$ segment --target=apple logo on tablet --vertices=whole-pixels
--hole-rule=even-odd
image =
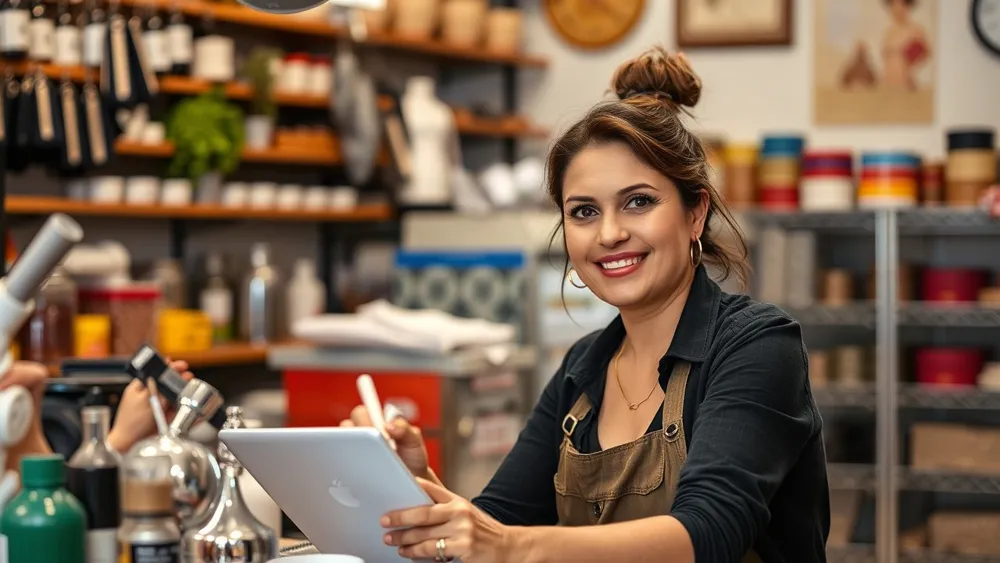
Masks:
[[[328,489],[329,495],[338,503],[346,507],[354,508],[359,507],[361,503],[353,494],[350,488],[342,483],[338,480],[335,479],[331,481],[331,485]]]

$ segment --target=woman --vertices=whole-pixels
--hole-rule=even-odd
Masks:
[[[515,445],[481,495],[470,502],[446,490],[430,469],[419,430],[398,419],[389,426],[399,453],[436,504],[384,515],[385,540],[408,559],[460,559],[464,562],[653,561],[716,563],[747,561],[811,563],[825,561],[824,546],[830,523],[821,420],[810,392],[805,351],[799,325],[778,308],[724,292],[709,278],[704,264],[709,261],[723,273],[745,277],[745,244],[714,188],[709,183],[705,153],[699,140],[683,126],[681,112],[697,103],[702,85],[685,58],[654,49],[619,67],[612,84],[618,100],[600,104],[557,140],[548,160],[548,192],[560,210],[570,279],[619,309],[621,315],[604,330],[581,339],[571,348],[540,399]],[[724,249],[710,226],[715,215],[735,231],[743,255]],[[370,424],[360,406],[343,425]]]
[[[891,14],[892,22],[883,37],[882,49],[883,57],[883,83],[890,87],[916,90],[918,86],[914,75],[921,65],[925,64],[929,58],[929,48],[924,29],[910,18],[916,0],[884,0]]]

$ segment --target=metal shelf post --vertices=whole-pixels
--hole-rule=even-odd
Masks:
[[[877,489],[876,502],[876,562],[881,563],[897,563],[899,558],[898,547],[898,492],[899,487],[897,469],[899,452],[898,413],[898,309],[897,305],[899,240],[896,211],[877,211],[875,223],[876,283],[876,357],[877,361],[876,378],[876,480]]]

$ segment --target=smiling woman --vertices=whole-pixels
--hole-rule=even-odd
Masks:
[[[547,386],[516,443],[483,493],[470,502],[447,491],[428,468],[420,432],[399,420],[390,431],[400,455],[437,504],[385,515],[386,540],[408,558],[459,558],[465,562],[651,561],[733,563],[745,561],[813,563],[824,561],[830,514],[821,420],[811,393],[800,326],[778,308],[725,292],[707,275],[706,261],[723,275],[747,279],[746,250],[742,237],[709,180],[705,149],[682,122],[684,108],[696,105],[702,85],[685,58],[654,49],[620,66],[612,82],[616,99],[597,105],[555,143],[548,161],[548,192],[559,209],[571,283],[585,286],[621,313],[608,327],[576,342]],[[709,226],[717,214],[734,233],[735,248],[724,247]],[[351,424],[367,424],[361,408],[353,413]]]

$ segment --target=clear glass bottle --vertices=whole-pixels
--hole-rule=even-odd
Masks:
[[[117,529],[121,522],[120,489],[120,456],[108,447],[107,440],[110,426],[111,412],[108,406],[88,406],[81,409],[81,420],[83,428],[83,442],[67,463],[67,489],[81,501],[87,514],[87,563],[115,563],[117,559]]]
[[[35,300],[35,308],[28,320],[22,333],[21,354],[22,359],[39,362],[48,365],[57,365],[64,358],[73,356],[75,351],[74,338],[74,320],[78,310],[77,286],[63,268],[58,267],[41,288]]]
[[[162,307],[177,309],[186,308],[187,304],[185,275],[178,261],[173,259],[160,259],[155,262],[151,274],[151,278],[160,285],[162,294]]]
[[[182,556],[185,563],[226,563],[234,560],[233,556],[238,554],[240,563],[261,563],[270,561],[277,557],[278,542],[276,533],[258,520],[251,512],[241,493],[240,478],[244,468],[221,441],[218,448],[218,458],[223,471],[219,494],[213,504],[214,510],[199,528],[185,531],[182,541]],[[226,409],[227,417],[223,429],[244,428],[241,407],[230,407]]]
[[[200,296],[200,309],[207,314],[211,321],[213,329],[213,341],[217,344],[230,342],[233,338],[233,318],[234,296],[231,286],[225,275],[223,257],[219,254],[213,253],[208,255],[205,265],[207,277]]]
[[[241,298],[241,336],[245,341],[257,343],[275,342],[283,337],[282,305],[280,285],[281,277],[277,269],[271,264],[268,244],[257,243],[252,246],[251,257],[251,270],[246,277]]]
[[[173,499],[172,460],[166,453],[153,455],[127,456],[125,464],[122,510],[123,518],[118,534],[121,561],[128,561],[132,563],[179,563],[181,533],[174,510]]]

